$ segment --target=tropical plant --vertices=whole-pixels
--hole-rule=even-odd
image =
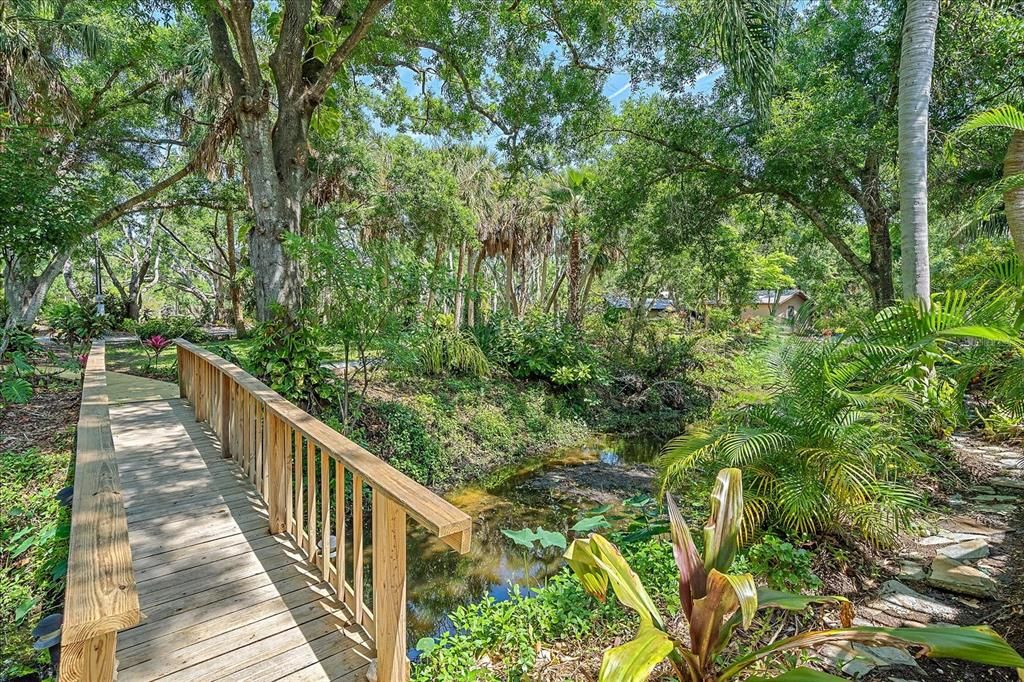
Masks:
[[[1007,224],[1018,258],[1024,259],[1024,113],[1010,104],[1004,104],[974,115],[951,135],[947,144],[947,150],[960,136],[973,131],[995,127],[1010,130],[1011,136],[1003,164],[1003,176],[1001,180],[988,188],[976,202],[975,219],[986,219],[1003,202]]]
[[[724,415],[718,425],[697,428],[667,443],[660,461],[666,487],[686,479],[698,465],[707,462],[742,468],[752,495],[748,501],[751,519],[798,533],[850,529],[877,544],[889,544],[920,503],[919,494],[902,480],[915,469],[917,453],[901,415],[920,409],[912,393],[898,385],[851,387],[854,377],[839,374],[849,351],[838,338],[820,342],[794,341],[783,348],[772,366],[776,379],[768,402],[738,408]]]
[[[46,316],[50,325],[54,331],[53,335],[55,339],[76,349],[88,344],[106,332],[110,326],[110,321],[107,316],[98,312],[94,305],[84,306],[74,303],[59,303],[51,306],[47,312]]]
[[[679,572],[677,589],[689,632],[686,643],[671,631],[644,586],[614,544],[597,534],[573,542],[565,557],[586,591],[603,603],[607,598],[609,585],[620,602],[637,612],[641,624],[633,640],[605,652],[599,676],[602,682],[643,682],[663,660],[668,659],[677,679],[683,682],[728,681],[777,654],[813,649],[829,643],[854,642],[884,646],[920,646],[924,654],[938,658],[956,658],[993,666],[1024,668],[1024,659],[988,626],[901,628],[849,627],[851,610],[842,596],[810,597],[756,587],[752,574],[727,574],[737,553],[745,521],[741,471],[733,468],[720,471],[711,495],[711,515],[704,528],[703,557],[696,547],[687,525],[670,495],[666,497],[675,559]],[[802,611],[816,603],[840,603],[843,628],[799,633],[742,656],[728,664],[718,661],[737,627],[748,628],[760,609]],[[779,680],[834,682],[842,678],[800,666],[773,677]]]
[[[172,340],[158,334],[156,334],[145,339],[141,342],[143,347],[151,359],[150,366],[155,363],[159,366],[160,355],[168,348],[173,345]]]
[[[464,374],[477,377],[487,376],[490,372],[490,364],[474,337],[470,334],[456,329],[446,324],[430,330],[419,339],[414,350],[418,365],[428,374],[439,375],[450,373]]]

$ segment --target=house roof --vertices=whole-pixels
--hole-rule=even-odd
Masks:
[[[808,296],[799,289],[786,289],[782,290],[756,290],[754,298],[754,303],[771,305],[776,303],[781,304],[788,301],[793,298],[799,296],[804,300],[808,300]]]
[[[675,304],[673,300],[668,298],[656,297],[658,298],[646,298],[644,301],[644,308],[650,311],[661,312],[675,310]],[[632,308],[631,300],[626,296],[605,295],[605,300],[610,307],[619,309],[628,310]]]

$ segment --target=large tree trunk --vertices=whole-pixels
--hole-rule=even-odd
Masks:
[[[903,297],[908,300],[918,299],[927,305],[930,300],[930,269],[928,247],[928,119],[930,92],[935,50],[935,39],[939,9],[939,0],[908,0],[901,46],[898,103],[898,156],[899,168]]]
[[[239,136],[247,170],[246,176],[255,224],[249,235],[249,260],[253,273],[256,316],[261,321],[270,320],[277,309],[291,317],[301,308],[301,281],[299,263],[285,253],[283,241],[287,233],[300,233],[302,211],[301,204],[303,196],[302,177],[305,171],[305,159],[300,164],[285,162],[285,173],[280,173],[274,158],[294,145],[297,135],[305,142],[306,126],[302,125],[286,134],[277,135],[285,121],[283,111],[276,127],[271,132],[265,111],[239,113]],[[277,143],[277,137],[288,137],[291,144]]]
[[[1012,238],[1017,256],[1024,262],[1024,187],[1008,191],[1004,195],[1005,213],[1010,234]],[[1012,135],[1004,161],[1003,170],[1003,176],[1008,177],[1019,174],[1024,173],[1024,131],[1016,130]]]
[[[573,224],[570,239],[568,261],[568,289],[567,320],[578,332],[582,327],[582,316],[580,296],[582,275],[581,270],[581,235],[579,227]]]
[[[68,252],[62,252],[52,259],[42,273],[36,275],[31,267],[23,263],[16,257],[9,260],[4,273],[4,292],[8,315],[8,324],[13,327],[28,327],[33,324],[45,300],[46,295],[55,278],[61,273],[69,257]]]

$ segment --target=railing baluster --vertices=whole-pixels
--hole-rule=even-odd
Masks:
[[[345,515],[345,469],[340,461],[335,460],[335,530],[336,544],[335,567],[336,572],[335,579],[335,587],[339,600],[342,604],[346,603],[345,570],[345,540],[346,536],[345,529],[346,522]]]
[[[330,538],[329,517],[330,507],[329,484],[329,470],[327,453],[321,450],[319,459],[320,465],[320,494],[321,498],[320,513],[321,521],[320,525],[321,531],[320,536],[323,547],[320,553],[319,563],[324,580],[329,582],[330,548],[329,542]]]
[[[374,635],[378,654],[378,678],[383,682],[398,682],[408,678],[405,656],[406,524],[410,515],[451,547],[461,552],[469,551],[470,518],[292,404],[232,364],[181,339],[177,351],[180,394],[192,404],[198,421],[205,421],[221,438],[225,456],[231,457],[260,494],[270,510],[269,526],[272,533],[289,532],[326,581],[333,586],[341,604],[351,607],[355,622]],[[373,604],[365,603],[365,504],[372,504],[372,556]],[[364,484],[371,490],[372,500],[364,500]],[[351,495],[351,513],[345,495]],[[331,555],[331,537],[336,545]]]
[[[354,610],[356,622],[361,624],[364,610],[363,593],[363,556],[364,552],[363,539],[363,526],[362,479],[357,475],[353,475],[353,487],[352,491],[353,503],[353,574]]]
[[[295,451],[294,466],[295,494],[295,523],[296,527],[295,536],[296,543],[301,547],[303,546],[304,524],[304,496],[303,459],[303,439],[299,433]]]
[[[315,443],[311,440],[307,440],[307,530],[308,536],[307,555],[312,562],[316,562],[316,545],[317,541],[316,520],[316,509],[317,503],[315,482],[316,477],[315,458]]]

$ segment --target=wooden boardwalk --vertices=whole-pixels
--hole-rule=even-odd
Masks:
[[[356,624],[350,609],[337,601],[333,591],[288,534],[268,534],[268,510],[259,493],[236,462],[223,457],[220,443],[206,424],[197,422],[192,407],[178,397],[178,385],[108,372],[110,422],[127,519],[132,561],[143,618],[142,623],[117,635],[118,680],[363,680],[375,655],[370,634]]]

